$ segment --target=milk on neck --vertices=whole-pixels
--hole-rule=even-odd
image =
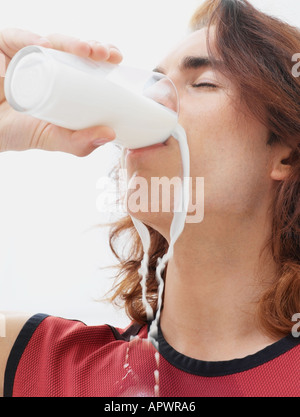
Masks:
[[[175,203],[174,214],[170,229],[170,241],[167,253],[161,258],[157,258],[156,274],[156,278],[158,285],[158,295],[157,310],[155,315],[147,299],[147,282],[149,258],[150,240],[150,234],[146,226],[139,220],[131,216],[134,225],[141,239],[143,247],[144,254],[140,269],[138,271],[141,277],[142,297],[143,304],[146,312],[148,322],[151,322],[148,338],[158,351],[158,343],[157,339],[158,333],[158,326],[162,305],[162,298],[164,286],[164,282],[161,276],[165,268],[168,261],[172,258],[174,245],[177,240],[183,231],[187,214],[189,201],[190,156],[185,130],[178,123],[171,135],[179,142],[183,170],[183,174],[181,191],[179,197]]]

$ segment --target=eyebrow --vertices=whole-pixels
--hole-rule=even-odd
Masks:
[[[215,59],[207,56],[187,56],[182,59],[182,60],[179,65],[179,70],[184,71],[191,69],[199,69],[207,67],[212,67],[216,69],[217,70],[223,66],[224,66],[223,62],[220,60]],[[157,72],[164,74],[166,73],[164,69],[163,68],[158,66],[152,71]]]

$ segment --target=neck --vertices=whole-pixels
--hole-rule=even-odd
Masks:
[[[245,222],[234,225],[223,219],[219,223],[214,219],[213,226],[205,221],[197,226],[186,224],[183,232],[174,246],[174,257],[169,261],[166,272],[164,304],[161,316],[161,328],[166,339],[173,348],[188,356],[204,360],[225,360],[247,356],[274,342],[261,332],[255,319],[257,304],[263,293],[274,280],[276,273],[276,267],[268,250],[262,251],[265,246],[269,230],[263,222]]]

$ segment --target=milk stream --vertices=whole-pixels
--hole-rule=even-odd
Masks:
[[[147,300],[146,294],[147,290],[147,281],[150,243],[150,234],[146,226],[139,220],[132,217],[132,221],[140,236],[142,242],[144,254],[140,269],[138,271],[141,277],[142,294],[142,298],[148,321],[152,321],[148,336],[154,346],[158,349],[157,334],[158,336],[158,325],[162,304],[162,297],[164,286],[164,282],[161,275],[165,268],[168,261],[172,258],[174,245],[184,228],[189,202],[189,187],[190,165],[189,150],[185,130],[178,123],[172,135],[179,143],[183,169],[182,188],[179,194],[179,199],[175,202],[173,219],[171,224],[170,233],[170,241],[168,251],[162,258],[157,258],[156,277],[158,285],[158,301],[157,310],[154,319],[154,313],[150,305]]]
[[[168,251],[162,258],[158,258],[156,269],[156,278],[158,285],[158,299],[156,315],[147,300],[147,282],[150,244],[150,234],[146,226],[140,221],[131,216],[134,225],[141,239],[144,253],[141,265],[138,271],[141,277],[142,297],[143,304],[147,315],[147,320],[151,323],[148,335],[148,340],[153,344],[156,349],[155,358],[157,368],[154,372],[154,395],[159,397],[159,358],[158,327],[162,307],[163,297],[164,282],[161,276],[168,262],[173,256],[174,245],[181,234],[184,228],[185,223],[188,210],[189,200],[190,163],[190,157],[186,134],[182,126],[178,124],[171,135],[178,141],[180,149],[182,164],[182,186],[179,194],[179,198],[175,202],[174,209],[174,213],[170,229],[170,241]]]

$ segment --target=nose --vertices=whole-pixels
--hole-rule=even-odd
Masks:
[[[164,75],[159,73],[153,73],[153,76],[150,82],[145,88],[143,92],[145,96],[150,98],[160,104],[172,110],[177,113],[179,112],[179,102],[178,93],[175,84],[171,80],[171,79]]]

